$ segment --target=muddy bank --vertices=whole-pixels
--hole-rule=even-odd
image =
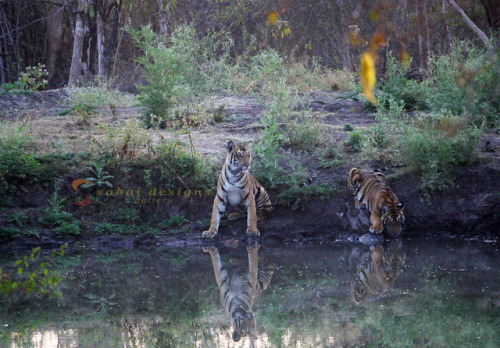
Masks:
[[[88,206],[78,207],[68,202],[83,200],[83,196],[72,188],[72,181],[90,176],[88,165],[75,153],[57,154],[58,166],[55,179],[56,184],[39,182],[23,185],[9,198],[0,215],[0,227],[28,231],[20,235],[4,233],[0,238],[0,250],[8,250],[13,247],[30,247],[38,245],[56,247],[65,242],[90,248],[137,247],[152,247],[156,245],[185,246],[204,245],[213,241],[201,238],[201,232],[208,227],[212,207],[215,185],[199,195],[185,195],[180,192],[169,199],[155,202],[147,201],[149,189],[166,185],[160,177],[161,170],[153,171],[148,163],[133,161],[110,173],[113,177],[113,190],[143,189],[141,199],[119,195],[101,197]],[[387,169],[388,183],[405,205],[405,222],[403,236],[488,238],[500,236],[500,160],[499,135],[494,132],[486,133],[478,148],[479,161],[471,167],[458,169],[454,177],[454,187],[426,196],[419,188],[419,178],[404,172],[404,168]],[[263,242],[270,244],[342,241],[350,242],[367,233],[370,225],[368,211],[354,209],[352,196],[346,185],[347,174],[352,166],[366,169],[383,167],[384,163],[368,161],[356,153],[346,153],[339,164],[326,168],[322,167],[318,156],[302,156],[300,164],[318,176],[312,185],[327,185],[333,187],[333,193],[328,199],[308,198],[300,205],[286,205],[278,197],[290,187],[283,185],[268,191],[277,208],[266,221],[258,222]],[[189,135],[180,135],[203,156],[220,164],[225,156],[224,144],[230,139],[243,142],[260,138],[260,116],[264,108],[261,100],[251,95],[215,95],[207,102],[215,109],[224,109],[226,114],[223,122],[193,129]],[[18,96],[0,96],[0,103],[8,115],[7,119],[26,116],[26,109],[36,114],[32,121],[43,133],[42,143],[69,138],[82,140],[79,144],[87,149],[88,129],[79,130],[71,116],[57,116],[57,110],[67,95],[64,89]],[[358,98],[340,93],[317,92],[310,95],[306,105],[311,108],[313,116],[322,122],[340,148],[350,134],[344,127],[347,123],[358,130],[377,122],[374,115],[363,113],[363,104]],[[56,234],[54,228],[41,226],[39,221],[56,187],[61,198],[67,200],[63,210],[73,215],[81,228],[81,233],[73,236]],[[216,243],[235,243],[245,239],[246,221],[242,219],[221,224]],[[137,117],[141,109],[118,109],[117,116],[125,120]],[[186,220],[179,226],[167,226],[163,223],[177,214],[182,215]],[[117,121],[105,110],[94,122],[102,124]],[[126,225],[126,231],[118,232],[101,228],[103,224]],[[17,214],[26,216],[22,224],[16,224],[11,217]],[[146,179],[146,172],[158,174]],[[160,136],[168,136],[167,130]]]

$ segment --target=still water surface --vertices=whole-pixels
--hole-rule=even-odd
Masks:
[[[500,254],[496,243],[457,241],[421,241],[405,239],[388,242],[378,246],[338,244],[281,247],[249,246],[236,243],[218,248],[134,250],[119,250],[112,252],[86,251],[64,255],[58,266],[64,278],[61,299],[0,304],[0,347],[350,347],[354,346],[409,347],[421,346],[436,347],[498,347],[500,340]]]

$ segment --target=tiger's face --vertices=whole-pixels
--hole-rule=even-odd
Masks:
[[[405,219],[403,212],[403,203],[399,202],[392,207],[387,209],[382,215],[382,219],[383,225],[387,228],[389,232],[393,237],[398,237],[401,232]]]
[[[233,326],[234,330],[232,335],[233,341],[237,342],[243,337],[251,335],[255,336],[255,318],[251,312],[245,312],[245,313],[237,311],[233,316]]]
[[[241,172],[246,172],[250,169],[251,163],[251,157],[250,148],[247,146],[236,145],[234,142],[230,141],[227,145],[229,153],[228,154],[228,167],[232,174],[237,174]]]

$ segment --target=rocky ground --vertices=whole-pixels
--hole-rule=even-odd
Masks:
[[[388,183],[404,203],[406,220],[403,236],[460,236],[470,238],[494,238],[500,235],[500,136],[491,130],[484,137],[478,148],[479,160],[473,166],[459,169],[456,174],[454,187],[446,191],[434,193],[430,198],[425,199],[419,188],[418,178],[399,168],[387,169]],[[346,154],[339,165],[328,168],[320,168],[317,158],[302,156],[302,164],[318,174],[314,184],[331,183],[336,189],[332,197],[326,201],[312,199],[303,210],[294,210],[290,207],[278,204],[270,219],[258,223],[263,239],[269,243],[306,242],[317,239],[326,241],[337,240],[352,240],[366,233],[369,227],[368,212],[354,209],[352,198],[345,184],[349,169],[354,166],[362,168],[380,168],[388,165],[384,161],[365,158],[358,154]],[[37,137],[39,151],[51,151],[56,145],[64,151],[82,152],[89,149],[88,130],[75,126],[76,116],[57,116],[67,108],[64,102],[68,92],[64,89],[23,95],[0,95],[0,119],[8,120],[31,118],[30,126]],[[261,126],[259,116],[264,109],[263,102],[252,95],[213,95],[206,103],[215,110],[223,106],[225,117],[222,123],[211,123],[193,128],[190,135],[186,134],[181,136],[185,141],[192,141],[197,152],[221,163],[225,155],[225,145],[228,140],[243,142],[259,139]],[[188,232],[178,234],[92,237],[90,242],[99,245],[133,244],[137,246],[145,246],[163,243],[180,246],[207,243],[200,237],[211,212],[212,196],[200,198],[177,199],[173,204],[159,205],[153,210],[147,210],[155,220],[181,212],[191,221]],[[377,122],[374,115],[363,113],[363,104],[356,96],[335,92],[314,92],[309,97],[309,106],[312,110],[312,117],[318,119],[340,148],[349,135],[343,126],[350,123],[357,131]],[[23,196],[15,199],[14,207],[4,208],[4,214],[23,211],[36,223],[37,211],[46,206],[51,191],[37,187],[26,187]],[[120,119],[136,118],[141,112],[140,106],[117,109],[113,116],[110,110],[103,110],[93,122],[100,123],[110,123]],[[219,240],[227,243],[244,238],[245,222],[243,218],[220,227]],[[72,172],[59,178],[58,187],[63,188],[62,193],[71,191],[71,182],[85,174],[77,165]],[[36,238],[21,240],[20,244],[61,243],[50,235],[50,231],[41,231]],[[74,215],[83,219],[87,227],[92,227],[92,210],[85,212],[80,208],[70,207]],[[269,190],[274,203],[284,187]],[[142,216],[140,221],[148,221],[147,217]],[[0,216],[0,225],[5,223]],[[167,131],[161,136],[168,136]]]

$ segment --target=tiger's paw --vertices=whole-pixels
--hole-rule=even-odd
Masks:
[[[381,224],[375,224],[371,226],[369,230],[372,233],[378,234],[382,233],[383,229]]]
[[[202,235],[203,237],[208,238],[214,238],[216,236],[217,232],[218,231],[214,230],[209,229],[209,230],[203,232]]]
[[[229,213],[228,220],[231,221],[236,220],[242,217],[242,214],[239,212],[234,212],[230,214]]]
[[[259,237],[260,235],[260,233],[257,228],[254,228],[248,227],[246,233],[251,236],[254,236]]]
[[[216,252],[217,252],[217,248],[214,246],[203,247],[203,252],[209,253],[212,254]]]

